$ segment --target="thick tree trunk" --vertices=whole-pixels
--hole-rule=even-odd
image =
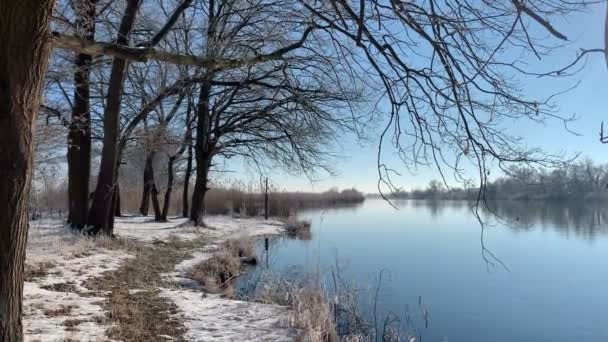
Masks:
[[[92,56],[85,54],[77,54],[75,64],[76,70],[74,74],[74,96],[71,121],[68,136],[67,160],[68,168],[68,187],[69,209],[68,220],[72,228],[83,229],[87,220],[90,171],[91,149],[90,104],[90,85],[89,80]],[[85,39],[93,41],[95,29],[94,21],[96,15],[95,6],[96,0],[81,1],[76,9],[77,14],[76,26],[82,31],[78,33]]]
[[[211,162],[211,156],[207,153],[200,153],[200,158],[197,152],[197,161],[196,178],[192,198],[192,206],[190,216],[190,220],[197,226],[203,225],[203,218],[205,210],[204,202],[206,193],[209,190],[208,185],[208,176],[209,166]]]
[[[33,157],[33,126],[40,104],[40,96],[48,63],[50,47],[47,40],[50,19],[54,0],[24,0],[18,1],[0,0],[0,86],[0,325],[0,341],[23,341],[22,322],[22,305],[25,253],[28,230],[28,207]]]
[[[210,105],[211,81],[210,83],[211,75],[207,75],[206,79],[201,82],[201,86],[197,109],[197,129],[195,149],[196,169],[196,178],[192,196],[192,205],[190,215],[190,219],[196,225],[203,225],[202,219],[204,214],[204,200],[208,187],[208,175],[212,160],[213,145],[210,138],[211,112]]]
[[[120,112],[120,108],[126,71],[128,63],[125,59],[114,58],[111,70],[107,95],[106,106],[104,113],[104,133],[102,155],[97,185],[88,218],[88,224],[91,228],[91,233],[96,234],[100,232],[110,236],[113,234],[114,208],[113,203],[116,181],[118,154],[118,147]],[[127,45],[129,35],[132,29],[141,0],[128,0],[118,33],[117,44],[122,45]]]

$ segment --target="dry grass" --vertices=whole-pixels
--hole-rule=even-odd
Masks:
[[[364,195],[355,189],[337,190],[332,190],[320,193],[306,192],[290,192],[271,190],[269,194],[269,211],[271,216],[278,217],[287,217],[304,208],[320,208],[364,202]],[[259,188],[251,184],[247,185],[238,182],[232,184],[215,187],[208,191],[205,197],[205,206],[207,214],[239,214],[243,216],[263,216],[264,204],[264,198]],[[129,187],[125,184],[121,184],[121,203],[123,212],[137,213],[140,205],[141,197],[141,189],[139,185]],[[181,215],[183,206],[182,199],[182,186],[177,184],[172,193],[172,199],[170,205],[170,215]],[[162,182],[156,186],[162,187],[164,183]],[[158,190],[164,195],[164,189]]]
[[[45,285],[39,286],[43,289],[56,292],[77,293],[78,293],[78,289],[74,283],[65,282],[61,282],[63,283],[56,283],[48,285]]]
[[[191,271],[190,278],[199,282],[207,292],[214,293],[221,293],[227,296],[231,296],[232,290],[231,281],[243,271],[243,264],[255,264],[256,260],[254,253],[253,242],[251,238],[247,236],[241,236],[241,237],[227,240],[220,245],[219,250],[209,258],[196,265]]]
[[[108,332],[108,337],[114,340],[133,341],[159,341],[160,335],[171,336],[172,340],[183,341],[186,328],[180,320],[176,317],[177,307],[171,302],[160,295],[158,286],[172,286],[161,277],[162,273],[170,272],[178,262],[190,256],[190,251],[203,246],[205,242],[201,239],[193,241],[182,241],[174,237],[165,243],[150,246],[132,241],[115,242],[107,241],[117,248],[124,248],[128,246],[131,252],[135,252],[135,258],[128,259],[126,263],[117,270],[105,273],[102,277],[97,278],[86,284],[89,289],[103,293],[107,298],[103,305],[109,319],[114,323]]]
[[[245,257],[250,257],[254,256],[253,239],[245,235],[240,237],[227,240],[222,244],[223,249],[227,251],[230,254],[236,256],[240,258]]]
[[[293,326],[301,331],[300,340],[304,342],[334,342],[338,340],[336,329],[331,308],[325,293],[321,288],[315,287],[307,287],[293,291],[291,295],[291,301],[290,306],[292,309],[292,315],[291,320]]]
[[[59,308],[55,309],[47,309],[43,311],[44,315],[50,317],[65,316],[69,316],[75,307],[70,305],[61,305]]]
[[[25,281],[32,281],[36,279],[43,278],[52,273],[51,271],[56,265],[52,262],[41,262],[35,265],[25,264]]]
[[[224,292],[229,286],[229,281],[235,278],[240,273],[241,267],[241,263],[239,257],[230,254],[226,252],[222,252],[213,255],[208,259],[195,266],[191,272],[190,277],[198,282],[204,287],[207,292],[216,293]]]
[[[267,304],[276,304],[290,307],[290,315],[289,319],[290,325],[298,331],[298,340],[302,342],[338,342],[338,338],[336,326],[333,313],[330,302],[326,295],[325,291],[319,286],[296,286],[289,283],[277,281],[266,284],[263,291],[258,296],[257,300]]]

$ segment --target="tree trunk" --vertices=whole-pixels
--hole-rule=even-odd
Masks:
[[[91,149],[90,104],[90,85],[89,80],[92,56],[85,54],[77,54],[75,64],[76,70],[74,74],[74,96],[71,121],[68,136],[67,160],[68,168],[68,186],[69,208],[68,220],[72,228],[83,229],[86,224],[88,207]],[[95,7],[96,0],[90,0],[75,4],[77,14],[76,27],[83,30],[78,34],[87,40],[94,40],[95,26],[94,22],[96,14]]]
[[[174,166],[175,160],[183,154],[185,150],[187,145],[190,144],[191,136],[190,127],[191,115],[190,106],[188,106],[188,109],[186,121],[188,126],[185,138],[183,143],[179,150],[173,155],[169,157],[167,169],[167,187],[165,192],[162,215],[162,221],[168,221],[168,213],[170,206],[172,190],[173,190],[174,176]],[[185,197],[187,201],[187,192]]]
[[[208,185],[208,176],[209,166],[211,162],[211,158],[209,153],[197,153],[197,159],[196,178],[192,198],[192,206],[190,216],[191,221],[198,226],[203,225],[203,218],[205,210],[204,201],[206,193],[209,190]]]
[[[185,173],[184,178],[184,183],[182,197],[182,202],[183,206],[182,215],[183,217],[187,218],[189,214],[189,185],[192,172],[193,153],[192,136],[192,128],[193,122],[191,121],[192,105],[192,101],[189,96],[187,111],[187,124],[186,141],[188,150],[187,157],[187,161]]]
[[[168,212],[170,207],[171,195],[173,187],[174,179],[174,162],[178,155],[169,157],[167,169],[167,186],[164,197],[163,207],[161,220],[165,222],[168,221]]]
[[[159,192],[155,185],[155,184],[152,185],[151,196],[152,202],[155,215],[155,221],[157,222],[161,222],[162,220],[162,215],[158,197]]]
[[[189,217],[189,184],[192,172],[193,152],[192,140],[190,139],[188,146],[187,161],[185,173],[184,178],[184,183],[182,197],[183,206],[182,217]]]
[[[111,236],[113,232],[114,211],[113,201],[116,183],[116,175],[118,156],[118,147],[120,112],[120,108],[125,76],[128,63],[124,59],[114,58],[110,75],[106,104],[104,112],[104,133],[102,155],[97,185],[87,223],[92,227],[91,233],[96,234],[100,232]],[[118,31],[117,44],[122,45],[127,45],[129,35],[132,29],[141,0],[129,0]]]
[[[118,180],[116,184],[115,201],[115,207],[114,216],[117,217],[122,217],[121,204],[120,187],[118,182]]]
[[[201,83],[201,87],[199,97],[197,109],[197,129],[195,149],[196,166],[196,178],[192,196],[192,205],[190,215],[190,219],[196,225],[203,225],[202,219],[204,214],[204,200],[208,187],[208,174],[212,159],[212,143],[210,137],[211,113],[210,111],[211,75],[207,75]]]
[[[152,187],[153,182],[154,184],[153,165],[152,166],[154,156],[154,152],[151,152],[147,155],[146,159],[143,177],[143,189],[140,207],[139,211],[142,216],[147,216],[149,208],[149,201],[151,193]]]
[[[28,207],[33,159],[33,129],[40,103],[41,92],[48,63],[50,47],[47,38],[54,0],[0,0],[0,85],[0,179],[0,268],[0,341],[23,341],[22,320],[22,305],[25,253],[28,230]]]
[[[158,194],[159,192],[155,184],[155,180],[153,164],[156,153],[154,150],[147,155],[146,162],[144,172],[144,184],[142,198],[140,208],[140,212],[143,216],[147,216],[149,207],[149,202],[151,198],[153,206],[155,217],[155,221],[162,221],[162,215],[158,198]]]

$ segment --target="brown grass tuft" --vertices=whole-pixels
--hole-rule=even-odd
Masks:
[[[69,316],[74,308],[75,308],[75,306],[69,305],[60,305],[60,307],[56,309],[47,309],[43,311],[44,315],[48,317],[67,316]]]
[[[194,267],[191,273],[191,278],[199,282],[208,292],[215,293],[221,292],[229,287],[229,282],[239,274],[241,269],[241,263],[239,257],[238,257],[226,252],[222,252],[212,256],[208,259],[200,263]]]
[[[246,236],[241,237],[227,240],[221,244],[219,251],[215,253],[209,258],[196,265],[192,270],[190,275],[191,279],[198,281],[204,288],[207,292],[216,293],[222,293],[227,296],[232,292],[231,281],[242,272],[243,264],[256,264],[256,259],[254,252],[253,243],[251,238]]]
[[[246,257],[250,257],[254,255],[253,239],[247,236],[240,236],[242,237],[226,240],[223,244],[224,249],[230,254],[237,257],[241,258]]]
[[[317,286],[295,286],[288,283],[277,281],[266,287],[258,297],[258,301],[269,304],[276,304],[290,307],[290,325],[299,331],[298,341],[307,342],[338,342],[338,337],[337,332],[330,303],[323,289]]]
[[[42,262],[35,265],[31,265],[27,264],[25,266],[25,281],[31,281],[35,279],[42,278],[46,277],[56,265],[52,262]]]
[[[79,291],[78,290],[74,283],[64,282],[60,283],[55,283],[47,285],[45,285],[39,286],[43,289],[51,291],[58,292],[76,293]]]

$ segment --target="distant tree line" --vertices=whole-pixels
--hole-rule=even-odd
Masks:
[[[596,164],[588,159],[583,161],[552,169],[536,169],[529,167],[520,167],[510,169],[507,174],[488,183],[485,189],[485,199],[509,200],[608,200],[608,164]],[[479,193],[479,187],[447,187],[442,181],[432,180],[425,189],[415,189],[411,191],[398,191],[393,194],[391,198],[432,199],[450,199],[475,200]]]

